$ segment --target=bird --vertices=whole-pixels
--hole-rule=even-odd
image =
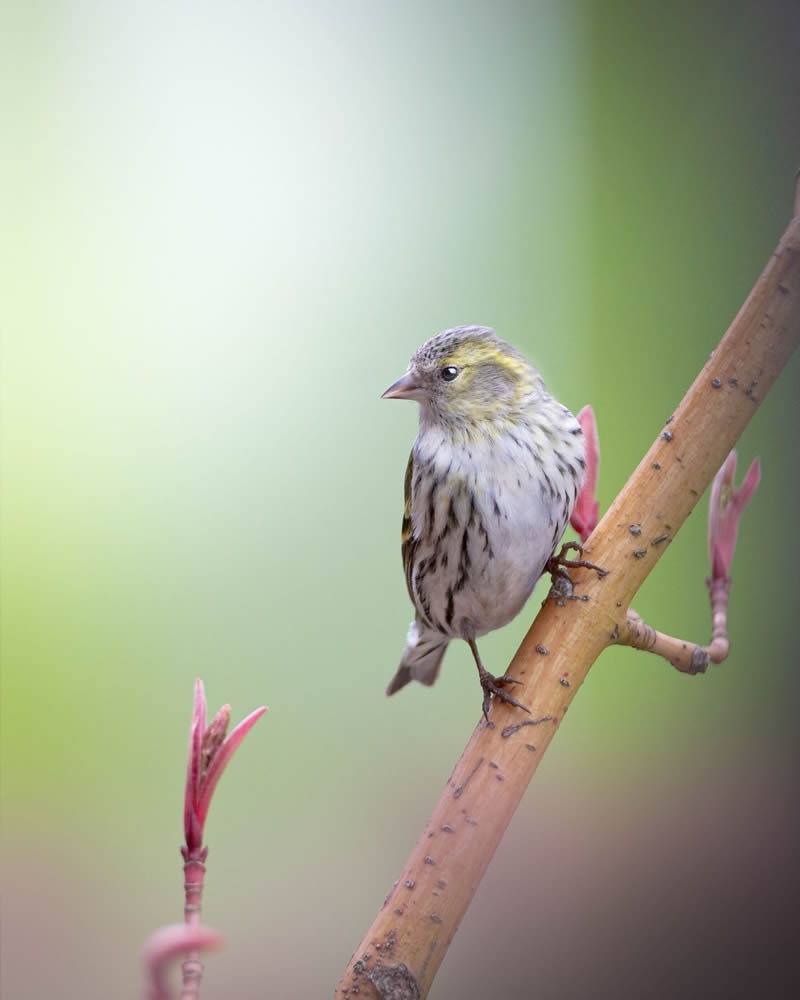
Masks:
[[[391,696],[413,680],[431,686],[436,680],[450,640],[464,639],[472,651],[483,693],[482,710],[486,721],[493,698],[529,712],[505,687],[515,679],[491,674],[481,660],[476,640],[509,622],[519,613],[545,569],[565,529],[582,486],[586,467],[583,433],[577,418],[549,393],[537,368],[490,327],[473,325],[448,328],[425,342],[411,357],[406,373],[386,390],[380,398],[413,400],[419,404],[419,429],[406,467],[401,547],[407,589],[415,610],[400,663],[386,691]]]

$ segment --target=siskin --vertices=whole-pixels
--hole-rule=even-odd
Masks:
[[[472,650],[484,695],[482,708],[487,717],[492,696],[527,710],[503,686],[513,679],[493,676],[482,664],[475,639],[512,621],[525,604],[564,531],[583,482],[585,466],[583,431],[574,415],[549,394],[537,369],[488,327],[466,326],[444,330],[421,346],[412,357],[406,374],[385,391],[382,398],[412,399],[420,403],[420,423],[405,475],[405,508],[402,525],[402,557],[408,590],[416,612],[399,666],[386,691],[390,696],[413,679],[427,685],[434,684],[450,639],[464,639]]]

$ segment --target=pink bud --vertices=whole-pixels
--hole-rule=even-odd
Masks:
[[[195,808],[199,793],[202,765],[202,748],[206,725],[206,700],[202,680],[195,680],[193,709],[187,764],[184,807],[184,826],[186,843],[190,850],[199,849],[202,845],[202,829],[198,824]]]
[[[740,488],[733,489],[737,458],[735,449],[728,456],[713,481],[710,497],[708,531],[709,554],[712,567],[712,580],[720,580],[728,577],[736,545],[739,521],[744,510],[760,481],[760,463],[758,457],[753,461]]]
[[[204,825],[213,794],[225,768],[248,732],[259,718],[266,712],[267,708],[262,706],[251,713],[235,727],[220,746],[215,754],[209,759],[208,766],[197,803],[197,813],[201,829]]]
[[[595,417],[591,405],[587,405],[580,412],[577,417],[584,433],[586,469],[585,480],[569,522],[579,535],[582,542],[586,541],[598,523],[599,515],[599,505],[596,497],[599,463],[599,443]]]
[[[204,826],[213,793],[225,768],[246,734],[260,717],[267,711],[266,707],[260,707],[251,713],[226,736],[230,715],[230,706],[224,705],[206,728],[206,702],[202,680],[195,681],[193,713],[190,734],[184,805],[184,832],[188,854],[199,851],[202,846]]]

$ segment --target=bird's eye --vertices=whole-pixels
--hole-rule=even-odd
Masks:
[[[442,369],[440,373],[443,380],[449,382],[454,380],[459,375],[459,369],[454,366],[447,366]]]

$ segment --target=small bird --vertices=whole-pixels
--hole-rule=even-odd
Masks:
[[[511,621],[524,606],[564,531],[581,488],[585,473],[584,436],[575,415],[550,395],[537,368],[486,326],[464,326],[448,329],[431,338],[412,355],[407,372],[384,392],[382,398],[416,400],[420,405],[420,423],[405,474],[405,508],[402,523],[402,557],[408,591],[416,612],[399,666],[386,691],[390,696],[414,679],[428,686],[435,682],[450,639],[464,639],[472,650],[484,695],[482,709],[487,718],[492,696],[529,711],[503,687],[514,679],[494,676],[482,664],[475,640]]]

